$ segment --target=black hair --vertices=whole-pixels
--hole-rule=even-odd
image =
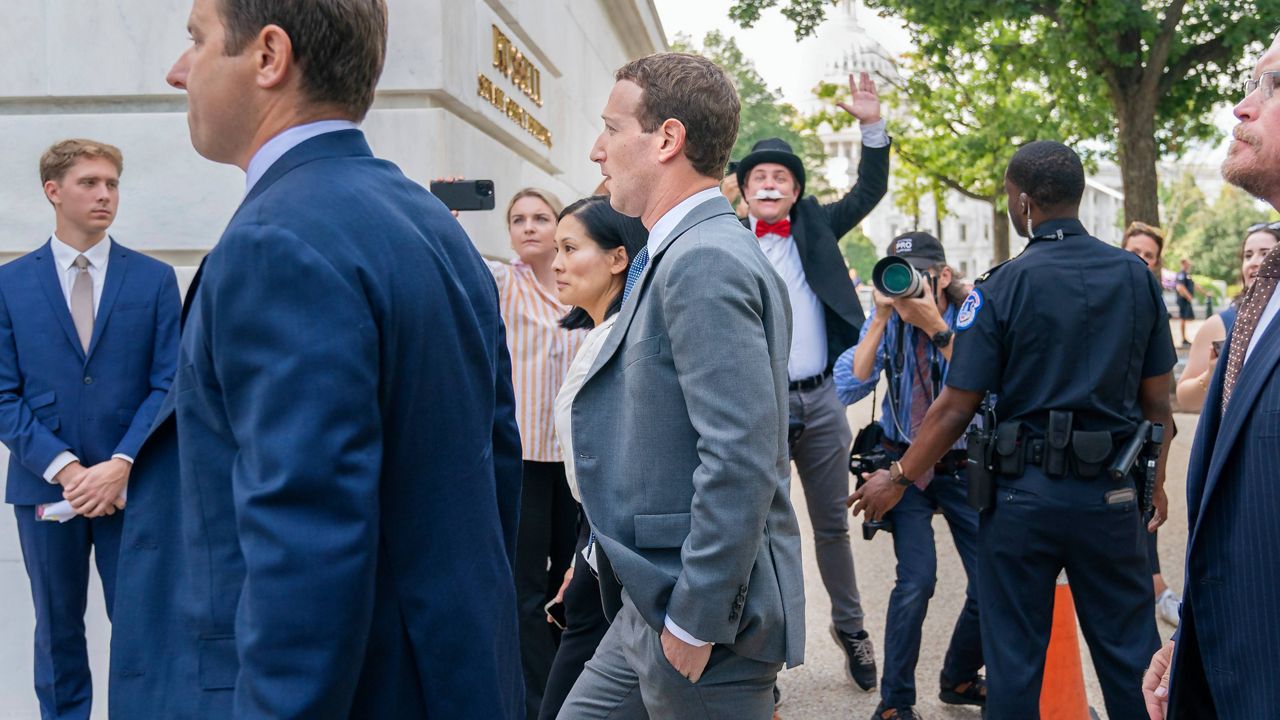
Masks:
[[[1076,152],[1064,144],[1051,141],[1034,141],[1024,145],[1014,154],[1007,168],[1006,175],[1010,181],[1047,210],[1057,210],[1079,205],[1085,188],[1085,177],[1082,162]]]
[[[581,199],[571,204],[560,213],[558,220],[573,216],[583,224],[588,238],[604,250],[610,250],[622,246],[627,254],[629,271],[631,261],[640,251],[648,241],[648,231],[639,218],[629,217],[612,208],[607,195],[596,195]],[[572,330],[594,328],[594,323],[588,312],[580,307],[575,307],[560,320],[561,327]],[[606,318],[618,312],[622,304],[622,295],[620,291],[606,310]]]

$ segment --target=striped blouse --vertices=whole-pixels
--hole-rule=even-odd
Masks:
[[[506,327],[506,338],[512,361],[517,420],[525,461],[558,462],[562,460],[554,429],[554,401],[586,332],[564,330],[558,322],[571,308],[560,303],[554,295],[540,284],[530,266],[516,260],[509,264],[492,261],[486,261],[497,283],[500,296],[500,311]]]

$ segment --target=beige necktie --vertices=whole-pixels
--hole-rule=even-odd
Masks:
[[[94,321],[93,292],[93,279],[88,271],[89,263],[85,255],[78,255],[73,263],[77,270],[71,293],[70,306],[72,318],[83,349],[87,353],[92,336]]]

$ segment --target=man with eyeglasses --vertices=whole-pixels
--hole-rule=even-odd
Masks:
[[[1152,720],[1273,717],[1280,704],[1280,679],[1273,670],[1280,647],[1280,623],[1274,610],[1280,606],[1280,585],[1273,580],[1280,557],[1280,488],[1276,470],[1280,462],[1280,325],[1274,321],[1280,312],[1280,253],[1268,253],[1250,290],[1240,299],[1237,319],[1213,376],[1188,466],[1189,537],[1180,627],[1174,639],[1155,654],[1142,682],[1147,709]],[[1245,96],[1233,110],[1239,121],[1222,173],[1228,181],[1280,210],[1280,97],[1275,96],[1280,77],[1280,38],[1278,34],[1245,84]]]

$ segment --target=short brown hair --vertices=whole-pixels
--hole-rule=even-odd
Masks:
[[[1145,235],[1150,237],[1156,242],[1161,258],[1163,253],[1165,238],[1162,230],[1158,228],[1139,221],[1133,221],[1127,227],[1122,240],[1122,249],[1127,249],[1127,245],[1130,238],[1137,235]]]
[[[546,190],[534,187],[527,187],[521,189],[514,194],[510,200],[507,206],[505,218],[509,224],[511,211],[517,201],[526,197],[533,197],[538,199],[547,205],[552,211],[553,216],[558,217],[563,211],[563,206],[560,200],[552,193]]]
[[[385,0],[220,0],[220,11],[226,31],[224,53],[229,56],[239,55],[265,26],[273,24],[283,29],[292,43],[293,57],[302,72],[302,88],[312,102],[337,106],[356,121],[363,120],[373,102],[376,85],[384,65],[387,36],[387,11]]]
[[[57,142],[47,149],[40,158],[41,185],[51,180],[60,182],[72,166],[82,158],[99,158],[108,160],[114,165],[118,174],[123,174],[123,156],[118,148],[109,144],[87,139],[68,139]]]
[[[616,71],[615,80],[634,82],[643,92],[638,120],[644,132],[655,132],[667,118],[682,122],[686,132],[684,153],[699,174],[717,179],[722,179],[738,134],[740,104],[737,92],[729,78],[719,66],[702,56],[684,53],[658,53],[633,61]]]

